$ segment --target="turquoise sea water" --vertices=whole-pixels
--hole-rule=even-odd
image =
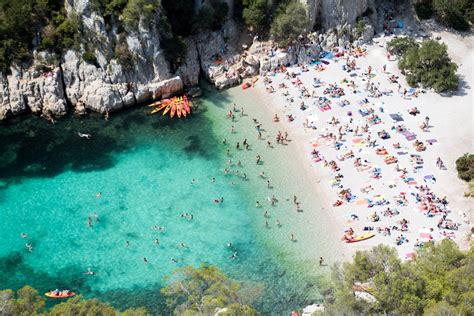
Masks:
[[[278,186],[271,191],[257,175],[263,165],[267,174],[279,166],[272,167],[268,154],[260,166],[255,166],[255,156],[258,150],[250,117],[238,117],[235,123],[224,119],[229,104],[236,101],[231,94],[209,90],[201,101],[197,113],[185,120],[176,120],[148,115],[149,108],[141,107],[114,114],[107,122],[96,116],[62,119],[52,126],[40,118],[18,118],[0,126],[0,288],[18,288],[28,283],[42,291],[58,288],[70,288],[88,297],[95,297],[121,308],[144,305],[153,311],[164,311],[164,305],[159,290],[164,284],[163,278],[178,267],[206,262],[216,265],[232,277],[252,284],[254,289],[248,296],[255,299],[254,305],[264,313],[281,314],[319,300],[320,277],[307,269],[307,258],[295,259],[285,247],[293,247],[288,240],[289,228],[294,216],[286,214],[291,204],[282,197],[275,207],[266,206],[265,197],[280,192]],[[247,138],[252,145],[250,150],[236,150],[233,140]],[[256,198],[271,212],[269,220],[262,217],[263,209],[255,209]],[[246,181],[235,175],[222,173],[225,167],[248,175]],[[91,141],[78,137],[77,132],[93,134]],[[237,259],[230,258],[233,252],[226,245],[230,241],[237,252]],[[24,245],[31,242],[35,249],[30,254]],[[88,227],[88,217],[98,216],[99,221],[93,219],[92,227]],[[93,276],[83,274],[89,267],[97,273]],[[181,217],[184,212],[193,214],[192,220]],[[276,217],[283,223],[280,229],[274,223]],[[235,124],[235,133],[228,131],[231,124]],[[164,226],[164,231],[157,231],[153,226]],[[22,232],[29,234],[27,239],[19,237]],[[222,145],[222,138],[228,138],[228,145]],[[221,197],[225,198],[223,203],[213,203]],[[264,221],[270,221],[270,227],[265,228]],[[235,164],[241,159],[241,167]]]

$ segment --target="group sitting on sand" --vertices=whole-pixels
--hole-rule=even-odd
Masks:
[[[364,207],[375,208],[385,206],[386,210],[374,211],[366,216],[366,221],[382,225],[376,227],[360,224],[362,231],[372,230],[382,236],[390,236],[393,231],[404,232],[394,237],[394,245],[409,245],[411,239],[418,240],[417,247],[422,244],[416,236],[417,229],[433,228],[439,230],[438,238],[454,238],[454,231],[460,225],[451,218],[452,212],[448,206],[447,196],[441,197],[433,192],[430,187],[437,179],[429,174],[421,178],[425,183],[419,183],[414,179],[429,172],[423,154],[433,142],[426,138],[432,138],[430,120],[427,114],[419,126],[422,134],[418,135],[403,124],[404,119],[399,108],[395,114],[389,114],[384,98],[399,98],[399,103],[406,102],[410,107],[406,110],[413,120],[422,112],[414,103],[421,91],[411,88],[403,88],[398,76],[390,72],[384,63],[379,72],[375,65],[359,66],[367,61],[355,61],[366,56],[366,51],[359,46],[350,49],[336,50],[321,56],[331,55],[330,60],[310,67],[281,67],[263,79],[267,93],[283,95],[279,102],[291,126],[300,121],[306,134],[317,134],[309,129],[320,131],[311,142],[310,156],[315,166],[324,166],[332,176],[331,186],[336,189],[336,199],[332,206],[338,209],[355,211]],[[359,233],[350,227],[344,234],[344,239],[352,242]],[[407,219],[413,217],[415,211],[427,217],[423,219],[418,219],[410,225]],[[333,74],[340,71],[343,81],[334,82]],[[446,170],[439,156],[435,166],[440,170]],[[345,216],[352,222],[362,217],[356,214]],[[406,163],[412,164],[413,172],[401,165]],[[333,108],[333,99],[344,99],[337,102],[338,108]],[[279,122],[279,114],[274,114],[273,122]],[[358,185],[362,184],[359,188],[347,186],[349,183]],[[325,74],[330,68],[331,72],[326,78]],[[343,61],[343,66],[338,66],[338,61]],[[323,124],[325,117],[331,118]],[[363,196],[355,195],[356,190]],[[430,218],[440,218],[439,222]]]

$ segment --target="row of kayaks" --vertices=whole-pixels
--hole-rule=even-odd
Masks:
[[[169,113],[172,119],[175,115],[179,118],[184,117],[191,113],[191,107],[186,95],[183,96],[175,97],[161,100],[153,103],[148,106],[152,107],[156,107],[149,113],[154,114],[163,111],[162,115],[164,116]]]

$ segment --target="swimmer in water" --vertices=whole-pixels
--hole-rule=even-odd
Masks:
[[[29,252],[33,252],[33,245],[30,243],[26,243],[25,246]]]
[[[290,241],[295,241],[295,237],[293,233],[291,233],[290,236]]]
[[[160,243],[158,239],[155,239],[154,242],[156,245],[159,245]]]
[[[21,235],[20,233],[21,238],[28,238],[28,234],[22,232]]]
[[[128,241],[126,241],[125,244],[126,247],[129,247],[130,246],[130,242]]]
[[[234,260],[237,259],[237,252],[235,252],[229,257]]]
[[[269,228],[269,225],[268,221],[265,221],[265,224],[266,228]]]
[[[214,176],[211,180],[212,183],[215,183],[216,180]]]
[[[238,159],[237,166],[241,166],[241,161],[239,160]]]
[[[226,138],[224,138],[222,142],[224,145],[225,145],[227,141],[226,142]]]
[[[86,272],[83,274],[88,275],[94,275],[97,274],[93,271],[92,271],[90,267],[88,267]]]
[[[96,223],[99,223],[100,222],[97,212],[94,212],[92,217],[95,219]]]
[[[224,198],[222,196],[220,199],[220,203],[223,203],[224,202]]]
[[[264,213],[264,217],[268,218],[269,216],[269,215],[268,211],[265,211]]]
[[[187,245],[185,243],[181,242],[179,245],[179,248],[187,248]]]
[[[193,178],[191,182],[191,184],[193,184],[197,181]]]
[[[276,223],[277,227],[281,227],[281,224],[279,220],[277,218]]]
[[[256,207],[259,208],[261,206],[259,201],[257,199],[256,203]]]
[[[259,164],[260,160],[261,162],[261,157],[262,156],[258,155],[256,157],[256,164]]]
[[[103,193],[100,192],[96,193],[96,197],[100,198],[101,196],[102,198],[102,194]]]
[[[92,219],[89,215],[88,220],[88,224],[87,224],[90,229],[93,225],[92,223]]]
[[[267,188],[271,189],[269,188],[271,188],[270,182],[271,181],[267,180]]]
[[[146,257],[143,258],[144,263],[148,264],[148,261]]]
[[[174,258],[169,259],[174,263],[175,263],[179,262]]]
[[[232,243],[230,242],[228,242],[227,245],[228,248],[232,248]]]
[[[261,178],[265,178],[265,174],[263,170],[262,173],[261,171],[259,175]]]

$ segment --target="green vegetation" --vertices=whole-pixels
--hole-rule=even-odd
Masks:
[[[409,37],[399,37],[393,39],[389,42],[388,43],[387,48],[390,53],[399,56],[403,56],[409,49],[418,48],[419,45],[416,42],[413,38]]]
[[[117,61],[124,69],[128,70],[133,68],[134,57],[132,53],[130,52],[128,44],[126,40],[126,34],[122,32],[119,36],[118,44],[116,45],[114,53],[114,58],[118,60]]]
[[[265,0],[243,0],[243,6],[244,8],[242,14],[243,19],[246,25],[253,30],[260,31],[268,27],[268,23],[269,15],[270,8],[269,1]]]
[[[434,245],[430,243],[425,245],[418,253],[414,261],[400,262],[395,249],[381,245],[375,247],[369,251],[357,252],[352,263],[346,263],[341,266],[335,266],[333,273],[335,287],[332,292],[334,296],[328,297],[328,312],[333,315],[351,315],[355,314],[372,315],[474,315],[474,247],[466,252],[460,251],[456,244],[448,239]],[[359,285],[359,290],[368,293],[372,300],[357,299],[353,293],[356,285]]]
[[[174,314],[185,315],[210,315],[214,313],[217,308],[228,308],[226,315],[246,315],[250,316],[257,315],[257,312],[251,307],[242,302],[243,300],[239,295],[239,291],[242,287],[241,284],[228,278],[216,268],[211,266],[203,265],[199,268],[194,268],[190,266],[179,269],[175,271],[169,281],[170,282],[161,292],[167,296],[167,304],[170,309],[174,310]]]
[[[456,160],[456,167],[458,174],[459,178],[460,178],[465,181],[469,182],[473,180],[474,180],[474,154],[466,154]]]
[[[81,296],[77,296],[55,306],[47,311],[45,308],[45,300],[36,290],[29,286],[25,286],[17,291],[7,290],[0,291],[0,314],[4,316],[29,315],[59,316],[62,315],[98,315],[111,316],[120,315],[127,316],[131,315],[138,316],[147,316],[150,314],[143,308],[137,308],[129,309],[123,312],[118,311],[109,305],[95,300],[86,300]]]
[[[33,48],[33,40],[38,40],[37,30],[49,24],[55,12],[57,16],[61,10],[62,5],[62,1],[56,0],[0,0],[0,71],[4,74],[8,72],[11,65],[28,61],[31,56],[30,50]],[[63,27],[61,31],[62,35],[67,28]],[[61,20],[58,16],[55,20]]]
[[[462,31],[466,31],[470,29],[470,23],[474,23],[474,2],[471,0],[423,0],[418,2],[414,5],[416,13],[420,19],[428,19],[433,16],[441,23],[456,30]]]
[[[303,5],[299,2],[291,2],[286,5],[284,5],[278,10],[277,15],[274,20],[271,26],[271,34],[276,41],[280,44],[285,46],[296,40],[299,35],[303,33],[304,29],[308,23],[308,19],[306,11]]]
[[[46,50],[60,54],[62,51],[73,48],[77,50],[79,49],[79,45],[81,41],[80,35],[81,23],[80,18],[76,15],[68,17],[67,16],[64,8],[59,11],[53,11],[52,18],[43,30],[41,42],[39,48],[41,50]]]
[[[91,51],[85,51],[82,55],[82,59],[86,62],[90,64],[95,65],[97,67],[99,67],[95,54]]]
[[[458,79],[456,75],[457,65],[451,61],[448,55],[446,45],[433,40],[422,41],[421,46],[408,49],[399,61],[399,68],[406,73],[406,78],[409,85],[414,86],[420,84],[424,87],[429,88],[433,88],[437,93],[448,91],[456,90],[458,86]]]
[[[161,291],[167,296],[167,304],[174,315],[214,315],[216,308],[227,308],[226,312],[220,315],[235,316],[241,315],[252,316],[259,315],[251,306],[244,304],[239,292],[242,288],[241,284],[228,278],[215,267],[203,265],[199,268],[187,267],[177,269],[169,280],[171,282]],[[17,291],[7,290],[0,291],[0,315],[5,316],[28,315],[58,316],[67,315],[92,315],[115,316],[146,316],[150,315],[145,308],[133,308],[120,312],[108,304],[93,299],[88,301],[79,295],[71,298],[46,310],[45,305],[45,298],[29,285]]]
[[[157,10],[160,5],[160,0],[128,0],[128,2],[124,8],[122,12],[122,17],[124,24],[128,27],[132,29],[137,29],[140,16],[142,18],[145,25],[149,23],[153,16],[153,15],[157,13]]]
[[[430,19],[433,15],[433,13],[432,0],[422,0],[414,4],[414,6],[417,16],[422,20],[426,19]]]
[[[356,33],[358,37],[360,37],[364,31],[366,26],[366,22],[363,20],[359,20],[356,25]]]
[[[226,2],[215,1],[210,3],[212,5],[203,5],[193,20],[192,33],[198,34],[199,32],[211,30],[214,31],[221,29],[226,19],[228,14],[229,8]]]

